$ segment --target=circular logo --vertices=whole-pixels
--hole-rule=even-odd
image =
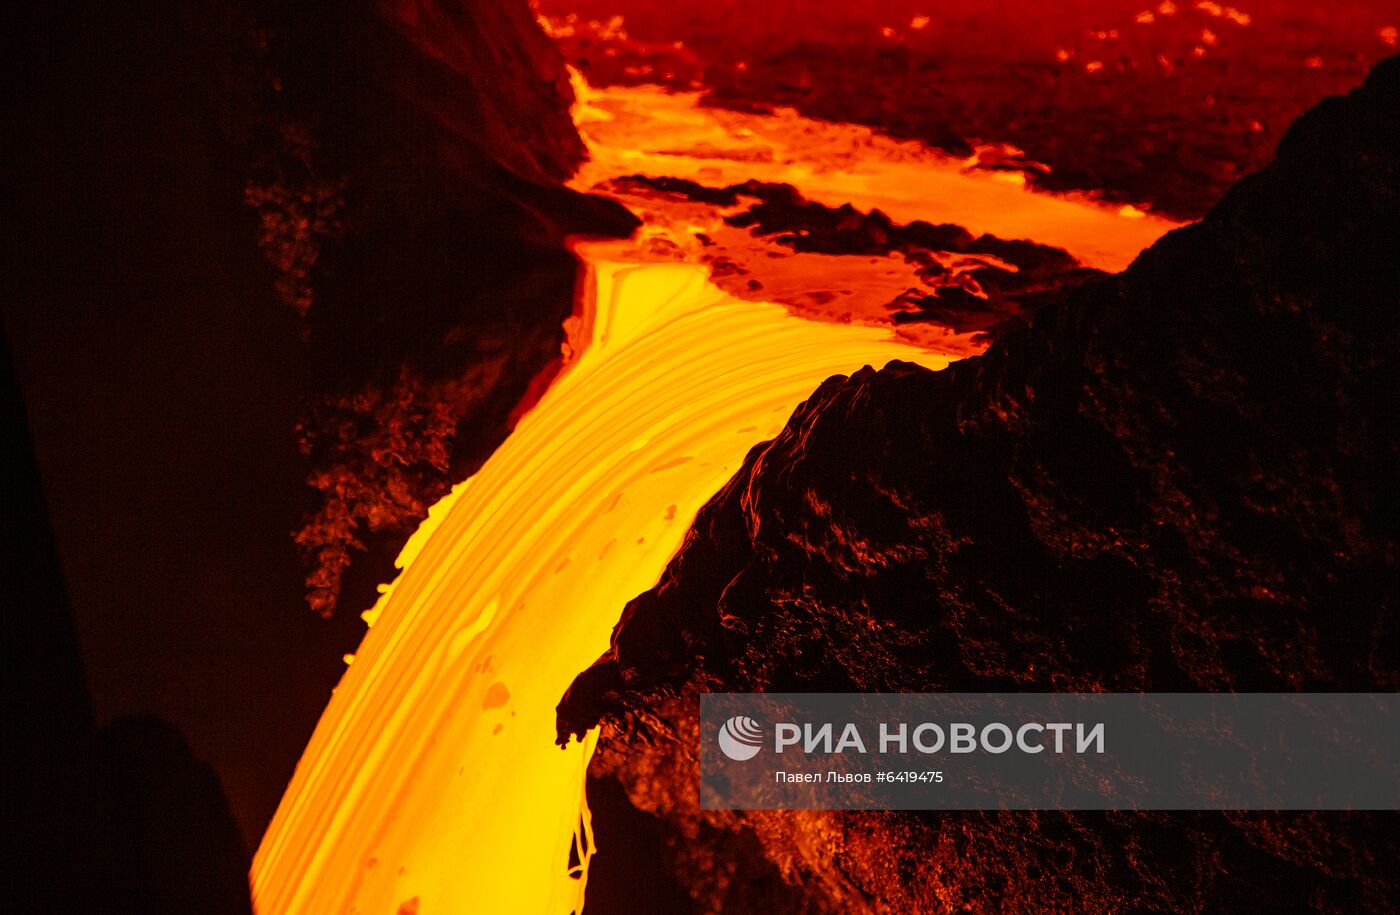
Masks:
[[[757,720],[744,716],[734,716],[727,720],[719,729],[718,738],[719,747],[726,756],[735,761],[746,761],[757,755],[762,746],[762,730]]]

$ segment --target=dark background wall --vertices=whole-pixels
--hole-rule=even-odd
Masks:
[[[75,612],[83,659],[98,721],[143,711],[175,723],[223,779],[249,844],[257,839],[360,626],[353,616],[326,623],[299,607],[301,571],[289,535],[307,501],[292,437],[299,391],[293,315],[274,296],[272,271],[253,244],[253,214],[242,204],[246,147],[253,124],[251,85],[235,34],[248,27],[233,8],[212,9],[195,21],[172,3],[56,11],[36,26],[32,281],[28,296],[7,299],[4,316],[29,410],[44,487]]]
[[[630,217],[558,186],[582,151],[569,117],[564,66],[524,5],[470,2],[283,3],[278,0],[144,1],[113,8],[62,2],[31,11],[6,61],[25,94],[10,136],[19,140],[18,222],[6,223],[15,287],[2,306],[98,725],[142,713],[171,723],[223,783],[246,844],[255,847],[317,718],[365,627],[358,618],[415,516],[408,510],[368,545],[370,561],[352,572],[342,612],[322,620],[305,603],[307,569],[291,537],[319,503],[295,431],[317,399],[369,391],[406,372],[461,399],[459,450],[479,460],[504,433],[510,408],[553,354],[571,303],[575,262],[562,248],[564,231],[631,230]],[[298,208],[313,190],[332,187],[339,229],[315,238],[317,259],[298,261],[297,288],[314,294],[309,313],[288,301],[287,245],[305,255]],[[499,349],[524,353],[473,375],[484,327]],[[469,473],[466,457],[433,472]],[[246,197],[255,178],[264,197],[257,208]],[[288,161],[308,147],[313,162]]]

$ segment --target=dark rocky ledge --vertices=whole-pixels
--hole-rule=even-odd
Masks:
[[[247,202],[258,212],[261,249],[279,272],[276,289],[303,318],[308,376],[315,380],[298,436],[312,466],[308,482],[321,493],[320,507],[304,521],[297,538],[308,563],[307,594],[312,607],[328,615],[341,597],[342,577],[359,550],[371,553],[349,585],[348,606],[366,606],[405,536],[456,480],[470,476],[506,435],[535,378],[557,368],[564,320],[573,308],[578,263],[564,245],[568,235],[628,235],[639,223],[621,205],[562,186],[585,153],[568,110],[573,98],[563,60],[524,2],[416,0],[290,3],[271,0],[256,5],[262,84]]]
[[[920,221],[898,224],[881,211],[862,212],[849,204],[833,207],[806,199],[794,185],[752,181],[721,188],[707,187],[685,179],[633,175],[610,182],[610,188],[625,192],[644,189],[711,205],[737,208],[724,222],[768,241],[775,249],[831,255],[877,257],[897,254],[913,267],[920,286],[909,288],[887,303],[890,321],[898,324],[935,323],[959,333],[980,332],[994,338],[1008,332],[1043,305],[1070,289],[1103,273],[1083,266],[1065,250],[1024,239],[1006,239],[986,233],[975,236],[961,225]],[[725,267],[749,275],[752,271],[730,262]]]
[[[578,678],[559,706],[560,739],[605,723],[592,775],[620,781],[632,803],[664,824],[675,870],[704,911],[775,904],[801,911],[1064,910],[1386,910],[1398,895],[1394,814],[725,814],[696,809],[694,693],[705,690],[1243,690],[1395,690],[1400,687],[1400,486],[1400,423],[1400,57],[1380,63],[1360,89],[1317,105],[1287,132],[1271,165],[1235,186],[1202,222],[1169,234],[1120,275],[1079,286],[981,355],[936,374],[901,362],[826,381],[705,508],[658,586],[627,605],[608,652]]]

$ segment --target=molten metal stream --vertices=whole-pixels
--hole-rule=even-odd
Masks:
[[[938,368],[950,359],[896,340],[886,327],[809,322],[779,306],[736,301],[713,287],[700,265],[637,263],[624,242],[580,246],[591,280],[571,363],[480,471],[437,505],[399,557],[402,573],[365,618],[373,624],[320,721],[255,859],[251,880],[260,914],[569,912],[580,910],[592,844],[583,791],[591,744],[554,747],[554,708],[574,676],[600,655],[626,601],[655,584],[699,509],[737,469],[749,448],[775,435],[797,405],[826,377],[899,358]],[[981,209],[1003,220],[1007,191],[1032,224],[1055,219],[1066,204],[981,178],[965,186],[989,194]],[[616,107],[608,127],[627,129],[616,141],[644,151],[637,115]],[[613,155],[618,174],[646,170],[635,154],[601,149],[594,133],[595,171]],[[1166,227],[1135,222],[1117,243],[1126,255]],[[1075,235],[1116,215],[1076,204]],[[799,185],[825,183],[805,165],[785,177]],[[825,177],[853,187],[866,179],[834,173]],[[679,159],[670,154],[655,173],[673,173]],[[810,148],[811,135],[798,131],[792,142]],[[675,118],[695,114],[673,106],[662,113]],[[584,849],[570,873],[571,845]]]
[[[259,853],[253,874],[259,912],[393,912],[416,896],[420,913],[565,912],[580,907],[584,879],[570,877],[566,865],[581,816],[584,772],[591,747],[554,747],[554,707],[574,676],[603,651],[624,603],[655,583],[701,505],[721,487],[753,444],[775,435],[795,405],[829,375],[902,357],[938,367],[948,361],[897,342],[880,328],[815,323],[793,318],[782,307],[732,301],[709,284],[702,268],[684,265],[623,266],[604,262],[595,266],[595,312],[589,344],[479,472],[436,507],[400,557],[404,572],[379,603],[375,623],[321,720]]]

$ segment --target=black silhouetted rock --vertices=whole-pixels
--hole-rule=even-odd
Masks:
[[[15,912],[42,912],[47,890],[43,876],[52,874],[61,858],[68,825],[51,807],[59,794],[56,776],[71,770],[88,746],[94,727],[68,595],[45,504],[21,391],[14,374],[8,340],[0,338],[0,419],[4,432],[0,440],[0,497],[4,550],[0,557],[0,590],[4,595],[3,637],[6,647],[3,669],[3,757],[0,761],[0,789],[10,841],[1,866],[0,909]]]
[[[71,895],[73,911],[138,913],[175,912],[205,915],[252,915],[247,872],[251,862],[218,779],[209,767],[194,758],[177,729],[152,716],[118,719],[101,731],[70,789],[76,814],[70,872],[51,891],[56,899]]]
[[[608,652],[576,681],[559,707],[560,737],[606,723],[591,773],[619,779],[635,806],[667,821],[681,874],[705,911],[773,901],[807,911],[1058,910],[1389,910],[1400,891],[1392,863],[1400,852],[1395,814],[703,813],[696,809],[696,691],[1191,691],[1394,690],[1400,687],[1400,421],[1400,57],[1377,66],[1361,89],[1318,105],[1288,131],[1271,166],[1237,184],[1202,222],[1169,234],[1120,275],[1081,286],[983,354],[936,373],[902,363],[827,380],[703,511],[657,587],[627,605]]]
[[[4,623],[6,641],[3,782],[7,843],[0,908],[9,913],[204,913],[222,915],[252,913],[246,873],[251,862],[217,776],[194,758],[176,728],[155,718],[122,719],[96,732],[60,562],[50,529],[19,388],[15,382],[7,343],[0,339],[0,417],[4,424],[3,521],[6,545],[0,582],[6,596]]]

